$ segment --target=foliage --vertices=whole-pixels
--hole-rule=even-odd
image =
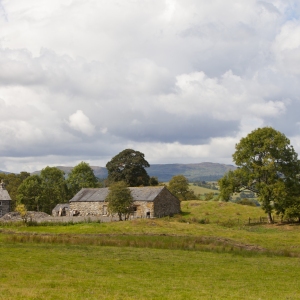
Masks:
[[[69,175],[67,179],[67,183],[70,194],[70,198],[71,198],[82,188],[95,188],[100,186],[100,184],[92,169],[89,165],[89,164],[85,162],[82,162],[73,168]]]
[[[120,181],[120,182],[113,183],[109,188],[109,192],[107,198],[106,196],[106,200],[108,203],[108,209],[110,213],[117,213],[121,222],[122,218],[122,215],[125,215],[125,219],[126,219],[131,211],[133,200],[130,189],[127,186],[125,182]]]
[[[41,211],[51,214],[51,212],[54,206],[59,203],[63,203],[67,201],[67,188],[64,177],[64,172],[54,167],[47,167],[42,170],[40,175],[33,175],[25,179],[19,187],[17,197],[19,202],[27,207],[28,210]]]
[[[214,193],[212,192],[205,194],[205,201],[209,201],[213,199],[214,197]]]
[[[291,203],[285,210],[283,217],[286,219],[290,220],[297,219],[299,223],[300,221],[300,201],[299,197],[295,197],[297,198],[290,198]]]
[[[227,173],[219,182],[222,196],[224,200],[228,201],[232,192],[240,192],[243,190],[249,190],[257,194],[259,200],[262,204],[262,207],[268,215],[270,223],[272,220],[272,212],[274,208],[278,212],[283,213],[287,207],[288,201],[286,201],[295,191],[299,191],[299,182],[296,175],[299,174],[300,167],[297,155],[286,136],[278,131],[270,127],[259,128],[253,131],[247,137],[242,138],[236,146],[236,150],[233,155],[233,159],[239,169]]]
[[[31,211],[39,211],[44,209],[44,204],[42,201],[41,192],[42,194],[42,181],[39,175],[32,175],[24,180],[18,189],[18,202],[21,204],[26,205],[27,209]]]
[[[153,176],[151,176],[149,182],[150,186],[158,186],[159,184],[158,178]]]
[[[175,175],[177,176],[173,176],[168,185],[168,188],[170,192],[180,200],[190,200],[197,199],[197,197],[191,189],[189,189],[189,183],[186,177],[182,175]]]
[[[20,204],[24,204],[28,210],[41,211],[51,214],[53,208],[59,203],[65,203],[77,192],[83,187],[99,187],[101,184],[95,176],[90,166],[86,162],[82,162],[74,167],[66,181],[65,178],[65,173],[61,170],[55,167],[47,167],[41,171],[40,175],[36,175],[28,176],[29,173],[23,172],[19,176],[23,181],[18,187],[17,193],[16,197]]]
[[[145,169],[146,167],[150,167],[149,163],[145,159],[143,153],[130,149],[125,149],[117,155],[110,160],[106,165],[108,172],[108,179],[110,183],[116,182],[123,181],[129,186],[148,186],[150,178]]]
[[[24,204],[18,204],[15,209],[18,213],[19,212],[24,222],[28,221],[27,220],[27,210]]]
[[[41,181],[41,190],[42,188],[41,197],[43,205],[43,211],[47,213],[51,214],[53,208],[58,204],[67,202],[67,187],[64,176],[64,172],[59,169],[55,167],[49,167],[49,166],[42,170],[40,175]]]
[[[30,176],[30,173],[26,172],[21,172],[20,174],[16,174],[12,173],[7,174],[1,173],[0,176],[0,182],[3,178],[5,185],[5,186],[10,196],[12,201],[11,205],[13,211],[15,208],[17,203],[17,199],[18,189],[24,180]]]

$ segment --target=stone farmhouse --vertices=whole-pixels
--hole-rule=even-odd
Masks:
[[[166,187],[159,186],[157,187],[129,187],[133,198],[132,217],[137,218],[148,218],[161,217],[180,213],[180,200],[172,194]],[[69,201],[70,205],[70,213],[75,212],[81,216],[104,216],[108,215],[108,210],[107,208],[108,204],[105,200],[109,192],[109,188],[83,188]]]
[[[11,210],[11,199],[8,192],[7,191],[4,184],[3,179],[0,184],[0,217],[1,217],[7,213],[9,213]]]

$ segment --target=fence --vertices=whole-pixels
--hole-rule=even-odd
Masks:
[[[217,224],[221,224],[225,225],[227,224],[246,225],[265,224],[269,223],[269,221],[267,217],[251,218],[250,217],[247,219],[238,219],[240,218],[235,219],[221,220],[223,221],[217,220],[216,222]],[[298,221],[292,220],[288,220],[284,221],[280,216],[272,216],[274,224],[275,223],[285,223],[283,222],[291,223],[300,222]],[[205,219],[208,221],[205,223],[210,223],[210,221],[209,219]]]

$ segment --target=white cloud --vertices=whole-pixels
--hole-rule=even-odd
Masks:
[[[277,61],[277,65],[281,73],[296,75],[299,76],[300,74],[299,66],[300,62],[300,20],[293,20],[287,22],[281,29],[274,42],[273,46],[273,50]]]
[[[213,1],[195,0],[188,1],[178,0],[113,1],[81,0],[2,0],[0,18],[0,154],[2,161],[0,167],[10,171],[39,168],[44,164],[73,164],[84,159],[103,166],[117,152],[129,147],[144,151],[149,162],[199,162],[205,160],[231,162],[231,150],[237,140],[259,126],[273,126],[297,142],[296,149],[300,150],[298,139],[300,99],[299,73],[300,53],[299,5],[296,0],[259,1],[255,0]]]
[[[92,125],[88,117],[84,114],[82,110],[77,110],[75,113],[69,116],[69,120],[68,125],[72,128],[85,134],[89,136],[93,135],[95,131],[95,126]]]

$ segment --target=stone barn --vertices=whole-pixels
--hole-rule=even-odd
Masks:
[[[166,187],[159,186],[157,187],[129,187],[133,198],[132,216],[135,218],[146,218],[161,217],[180,213],[180,200],[172,194]],[[78,211],[80,216],[103,216],[108,215],[108,210],[107,208],[108,204],[105,200],[109,192],[109,188],[82,188],[70,201],[70,211]]]
[[[7,213],[9,213],[11,210],[11,199],[8,192],[7,191],[4,184],[3,179],[0,184],[0,217],[1,217]]]
[[[70,207],[69,203],[64,203],[62,204],[57,204],[52,211],[52,216],[65,216],[69,215],[69,205]]]

